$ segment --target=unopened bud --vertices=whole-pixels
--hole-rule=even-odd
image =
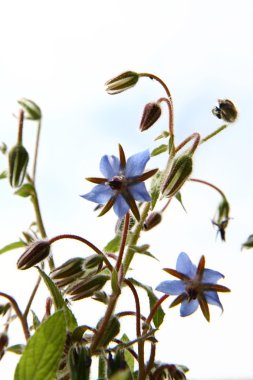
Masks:
[[[28,153],[22,144],[18,144],[12,148],[9,152],[9,177],[10,185],[13,187],[20,187],[22,184],[24,180],[28,163],[29,159],[29,157]]]
[[[21,99],[17,101],[23,108],[26,112],[26,116],[25,114],[26,119],[35,120],[40,120],[42,116],[41,113],[41,111],[39,107],[36,103],[31,100],[24,98]]]
[[[161,213],[157,212],[152,212],[147,218],[144,223],[143,225],[143,229],[147,231],[153,228],[161,222],[162,218],[162,217]]]
[[[120,93],[132,87],[138,82],[139,76],[136,72],[128,71],[127,71],[113,78],[105,83],[107,93],[112,95]]]
[[[46,240],[38,240],[31,244],[21,256],[18,261],[17,264],[17,268],[23,270],[30,268],[35,265],[49,256],[50,250],[50,245],[48,241]]]
[[[91,278],[80,280],[78,283],[71,286],[67,289],[67,293],[71,296],[71,300],[76,301],[74,300],[78,300],[92,296],[95,292],[101,290],[110,277],[108,275],[98,274],[96,275],[89,277]]]
[[[161,191],[163,196],[166,197],[171,197],[175,195],[181,188],[192,172],[192,168],[193,164],[192,161],[192,157],[189,155],[185,154],[175,159],[170,170],[168,175],[165,178],[163,184],[162,182]]]
[[[108,378],[111,378],[111,376],[115,375],[119,372],[121,372],[127,370],[129,371],[126,360],[125,359],[125,355],[124,350],[117,350],[114,356],[114,358],[111,353],[110,351],[108,356],[107,363],[107,372]]]
[[[141,132],[142,132],[148,129],[158,120],[160,116],[162,111],[160,106],[158,103],[152,102],[154,103],[149,103],[145,106],[142,117],[140,125],[140,128]]]
[[[109,319],[103,334],[99,342],[99,347],[107,347],[107,346],[118,334],[120,330],[120,323],[118,318],[114,315]],[[98,322],[97,327],[98,330],[101,323],[102,323],[103,319],[102,319]]]
[[[4,355],[5,351],[5,349],[8,345],[9,339],[8,340],[8,336],[5,332],[1,332],[0,335],[0,361]]]
[[[101,255],[95,254],[93,255],[91,255],[84,259],[84,265],[85,269],[94,269],[100,266],[103,262],[103,257]]]
[[[223,197],[221,202],[219,203],[216,214],[217,215],[216,218],[215,217],[217,223],[219,223],[223,220],[225,219],[229,219],[230,206],[226,198]]]
[[[218,99],[218,102],[219,106],[212,109],[212,113],[218,118],[230,123],[234,122],[237,118],[238,114],[238,112],[233,102],[227,99]]]
[[[91,364],[92,361],[89,349],[83,345],[79,344],[76,344],[70,348],[68,356],[68,364],[70,372],[71,378],[71,379],[76,380],[89,380],[90,376],[89,376]]]
[[[50,276],[53,280],[63,279],[68,278],[73,276],[75,277],[79,277],[83,272],[83,265],[85,260],[83,258],[79,257],[75,257],[66,261],[66,262],[51,271]]]

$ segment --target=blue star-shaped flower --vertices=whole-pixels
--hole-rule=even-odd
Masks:
[[[150,195],[147,191],[143,181],[147,179],[156,173],[157,169],[156,169],[143,173],[147,162],[151,158],[148,150],[133,155],[126,160],[123,148],[119,144],[119,157],[104,155],[100,162],[100,170],[105,177],[106,178],[87,178],[89,181],[98,184],[90,192],[82,196],[83,198],[96,203],[105,205],[99,216],[104,215],[113,206],[115,212],[120,219],[131,209],[131,210],[138,221],[140,218],[139,211],[135,201],[147,202],[151,201]]]
[[[210,320],[210,316],[208,304],[212,304],[217,306],[224,310],[218,296],[217,292],[229,292],[230,290],[224,286],[216,284],[218,280],[224,277],[220,272],[205,268],[205,258],[202,256],[197,267],[192,263],[189,257],[186,253],[182,252],[178,257],[176,266],[176,270],[167,268],[163,269],[168,273],[180,279],[181,280],[172,280],[164,281],[157,286],[156,290],[157,290],[169,295],[177,295],[178,297],[174,300],[170,306],[171,307],[181,304],[180,313],[182,317],[187,316],[195,312],[200,305],[203,314],[208,321]]]

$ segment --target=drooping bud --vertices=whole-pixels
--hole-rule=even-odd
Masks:
[[[120,330],[120,323],[118,318],[114,315],[109,319],[103,334],[99,342],[99,343],[98,347],[103,347],[103,348],[107,347],[110,342],[117,336]],[[103,320],[103,317],[98,323],[97,325],[97,329],[99,329],[99,327]]]
[[[234,122],[237,118],[238,114],[238,112],[233,102],[227,99],[218,99],[218,102],[219,106],[212,109],[212,113],[218,118],[230,123]]]
[[[68,364],[72,380],[89,380],[89,376],[91,364],[92,361],[89,348],[81,344],[76,344],[70,348],[68,356]]]
[[[26,112],[26,116],[25,114],[26,119],[35,120],[40,120],[42,116],[41,113],[41,111],[39,107],[36,103],[31,100],[24,98],[21,99],[17,101],[23,108]]]
[[[50,276],[53,280],[62,279],[68,278],[73,276],[78,277],[83,273],[83,266],[85,259],[84,259],[80,257],[76,257],[66,261],[66,262],[51,271]]]
[[[110,380],[112,376],[115,375],[120,372],[125,371],[128,373],[129,371],[129,367],[128,369],[127,363],[125,359],[125,355],[124,350],[117,350],[114,356],[114,358],[111,353],[110,351],[108,356],[107,363],[107,375]]]
[[[107,93],[111,95],[117,94],[122,92],[132,87],[138,82],[139,76],[136,72],[131,71],[127,71],[113,78],[105,83]]]
[[[84,259],[84,265],[85,269],[94,269],[100,266],[103,262],[103,257],[101,255],[95,254],[93,255],[91,255]]]
[[[145,105],[141,121],[140,126],[140,128],[141,132],[142,132],[148,129],[158,120],[161,115],[161,111],[162,112],[160,104],[156,103],[157,102],[153,102]]]
[[[67,293],[71,296],[71,300],[76,301],[74,300],[78,300],[92,296],[95,292],[101,290],[110,277],[108,275],[98,274],[82,280],[81,280],[76,284],[72,285],[67,289]]]
[[[193,163],[192,161],[192,157],[188,154],[184,154],[174,159],[174,161],[168,175],[166,175],[162,184],[161,188],[161,192],[164,198],[165,197],[171,197],[175,195],[181,188],[192,172]]]
[[[8,346],[8,342],[9,342],[8,336],[5,332],[1,332],[0,335],[0,360],[1,360],[5,352],[5,348]]]
[[[35,265],[37,264],[49,256],[50,252],[50,245],[48,241],[46,240],[38,240],[31,244],[21,256],[18,261],[17,264],[17,268],[23,270],[30,268]]]
[[[28,153],[22,144],[18,144],[12,148],[9,152],[8,159],[9,157],[9,181],[11,186],[14,187],[20,187],[22,184],[24,180],[26,173],[29,157]]]
[[[153,228],[161,222],[162,218],[162,214],[158,212],[152,212],[147,218],[144,223],[143,225],[143,229],[146,231],[147,231]]]

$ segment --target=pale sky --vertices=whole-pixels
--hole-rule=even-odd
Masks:
[[[169,86],[174,101],[176,138],[178,143],[194,131],[206,136],[221,124],[210,112],[218,98],[229,98],[238,106],[240,113],[238,121],[222,134],[202,146],[196,154],[193,176],[213,182],[225,192],[231,203],[231,219],[227,234],[227,242],[223,243],[217,238],[211,220],[220,199],[217,193],[203,186],[191,183],[185,185],[182,193],[186,214],[175,200],[165,214],[163,224],[149,233],[142,233],[141,242],[151,244],[150,250],[161,262],[146,259],[144,272],[143,261],[138,258],[134,262],[136,278],[154,287],[161,281],[168,278],[161,268],[175,267],[177,255],[182,251],[187,252],[196,264],[204,253],[207,267],[222,272],[226,278],[219,282],[233,291],[220,297],[225,310],[223,314],[215,307],[211,307],[211,322],[207,324],[200,311],[187,318],[180,318],[178,308],[168,310],[169,301],[163,305],[166,312],[165,322],[157,336],[160,342],[158,359],[174,363],[184,364],[190,368],[188,379],[253,379],[252,344],[253,336],[252,321],[253,309],[251,301],[252,293],[253,251],[240,251],[241,245],[253,231],[251,215],[253,181],[252,176],[252,64],[252,1],[221,0],[94,1],[9,1],[0,3],[0,139],[10,147],[16,142],[16,120],[11,115],[17,111],[17,98],[28,97],[38,103],[43,113],[43,120],[37,182],[43,216],[49,237],[68,232],[82,235],[102,248],[113,236],[116,218],[113,212],[99,219],[92,211],[94,205],[78,197],[90,190],[90,184],[83,179],[88,176],[99,176],[99,159],[104,154],[117,154],[117,143],[123,144],[127,156],[147,148],[153,149],[156,145],[153,140],[167,125],[166,109],[155,127],[143,134],[137,130],[144,105],[165,95],[159,85],[147,79],[142,79],[136,88],[117,96],[110,96],[104,92],[104,82],[125,70],[153,73],[161,77]],[[17,240],[33,219],[33,211],[29,201],[14,196],[6,181],[0,181],[1,228],[0,247]],[[21,307],[25,306],[37,274],[35,269],[23,272],[16,270],[16,262],[22,251],[12,251],[0,257],[0,290],[17,297]],[[84,251],[77,242],[57,245],[54,250],[57,264]],[[17,356],[6,354],[0,364],[0,378],[12,380]],[[25,125],[24,142],[28,148],[33,146],[35,128],[31,122]],[[80,323],[87,323],[83,318],[86,303],[81,301],[73,305]],[[46,293],[43,286],[34,305],[34,311],[44,307]],[[11,344],[22,342],[22,331],[12,329]],[[148,162],[148,169],[163,165],[165,158],[162,156]],[[0,172],[6,168],[5,158],[0,155]],[[90,321],[102,310],[96,305]],[[86,248],[85,255],[91,254]]]

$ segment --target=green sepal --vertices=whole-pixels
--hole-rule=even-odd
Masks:
[[[144,255],[145,255],[158,261],[159,261],[156,257],[147,250],[149,247],[149,245],[148,245],[144,245],[139,247],[137,246],[129,246],[129,250],[130,249],[134,251],[134,253],[138,253]],[[147,248],[145,247],[147,246]]]
[[[25,98],[21,98],[23,99],[17,100],[18,104],[20,104],[26,112],[26,118],[30,120],[40,120],[42,116],[41,111],[39,107],[36,103],[31,100]]]
[[[252,234],[248,237],[247,241],[245,241],[242,245],[242,249],[244,248],[248,249],[253,248],[253,234]]]
[[[15,344],[17,345],[9,346],[6,350],[6,351],[17,354],[18,355],[22,355],[26,347],[24,344]]]
[[[26,197],[33,196],[35,194],[35,190],[33,185],[30,183],[25,183],[27,184],[23,184],[17,191],[13,194],[18,195],[22,197]]]
[[[180,192],[177,192],[175,196],[176,199],[178,200],[185,212],[187,212],[185,207],[182,201],[182,197]]]
[[[125,350],[125,359],[128,366],[131,372],[135,371],[134,370],[134,358],[131,353],[127,350]],[[130,340],[126,334],[123,334],[120,340],[124,343],[129,343],[130,341]]]
[[[168,149],[168,145],[164,144],[163,144],[159,146],[154,149],[151,153],[151,157],[153,157],[163,153],[167,151]]]
[[[1,249],[0,250],[0,254],[2,254],[11,250],[17,249],[20,248],[27,246],[26,245],[23,241],[19,240],[21,241],[14,242],[9,244],[5,246]]]
[[[145,285],[132,278],[127,279],[132,282],[134,286],[135,285],[138,286],[146,291],[147,294],[149,299],[150,310],[150,312],[158,299],[155,295],[153,291],[152,287]],[[160,328],[158,327],[162,324],[165,314],[161,306],[159,306],[152,320],[156,328]]]
[[[169,136],[169,132],[167,131],[163,131],[160,135],[156,137],[154,141],[156,141],[163,138],[167,138]]]
[[[32,310],[31,309],[32,317],[33,325],[33,329],[35,330],[39,327],[41,323],[38,317],[34,311]]]
[[[57,368],[63,352],[66,335],[66,327],[64,313],[63,311],[57,311],[43,323],[40,326],[29,340],[22,356],[16,368],[15,373],[14,380],[52,380],[56,379]]]
[[[43,270],[38,267],[35,268],[37,268],[47,287],[52,297],[54,305],[56,310],[60,310],[63,309],[66,320],[67,328],[71,331],[73,331],[77,326],[77,322],[75,317],[71,311],[67,306],[65,301],[62,295],[57,287],[51,279]]]
[[[1,172],[0,175],[0,179],[6,179],[8,175],[7,171],[5,170]]]

